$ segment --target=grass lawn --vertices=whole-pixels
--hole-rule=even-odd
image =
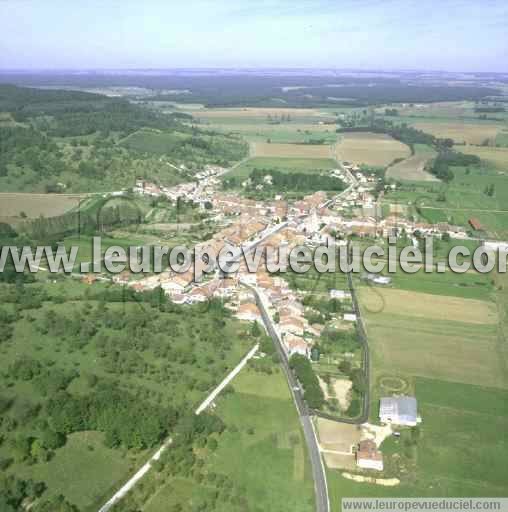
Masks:
[[[70,251],[71,247],[77,247],[78,249],[75,268],[79,270],[79,265],[84,262],[93,262],[93,237],[84,235],[80,237],[73,236],[65,239],[64,244],[67,251]],[[128,251],[129,247],[141,246],[145,244],[144,240],[133,238],[114,238],[107,236],[101,236],[101,255],[104,256],[104,254],[109,247],[119,246]]]
[[[493,298],[493,290],[492,279],[489,275],[472,272],[461,274],[455,274],[449,270],[444,273],[436,273],[438,272],[427,273],[422,269],[413,274],[404,273],[401,269],[398,269],[396,274],[391,274],[393,286],[399,289],[438,295],[459,297],[471,299],[490,300]],[[434,262],[440,260],[436,256]]]

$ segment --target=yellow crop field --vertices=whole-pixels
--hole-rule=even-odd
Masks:
[[[196,117],[211,118],[265,118],[269,116],[276,117],[286,116],[295,117],[313,117],[320,118],[331,117],[331,116],[316,109],[284,108],[225,108],[223,109],[209,109],[197,110],[193,113]]]
[[[436,152],[429,147],[416,145],[415,154],[396,164],[389,167],[386,173],[387,177],[400,180],[423,181],[440,181],[435,176],[425,171],[425,167],[428,161],[436,155]]]
[[[78,206],[80,198],[85,196],[74,194],[49,194],[15,193],[0,193],[0,219],[9,222],[16,222],[25,218],[51,217],[60,215]]]
[[[341,135],[341,139],[336,148],[337,158],[343,161],[374,166],[379,166],[383,167],[388,165],[396,159],[410,157],[410,151],[409,147],[387,135],[364,132],[356,133],[345,133]]]
[[[469,146],[457,146],[455,149],[464,153],[469,154],[475,155],[488,162],[500,169],[508,171],[508,148],[487,147]]]
[[[402,290],[360,287],[359,297],[372,350],[373,365],[376,375],[397,375],[426,377],[449,381],[503,388],[508,385],[498,355],[498,317],[495,304],[491,302]]]
[[[502,129],[502,125],[497,123],[479,122],[462,122],[458,121],[448,122],[418,121],[412,125],[418,129],[431,134],[439,138],[452,138],[456,143],[481,144],[486,140],[494,140],[498,134]]]
[[[410,315],[417,318],[426,318],[430,320],[449,320],[479,324],[495,324],[498,320],[495,305],[485,301],[442,295],[437,295],[411,291],[388,288],[384,289],[376,289],[376,294],[371,290],[362,290],[362,297],[367,308],[374,310],[381,294],[384,300],[384,314],[391,314]]]

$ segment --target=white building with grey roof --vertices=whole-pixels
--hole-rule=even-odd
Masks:
[[[379,417],[381,422],[386,424],[390,423],[403,426],[414,426],[421,422],[421,418],[418,416],[417,407],[417,401],[415,397],[405,396],[401,396],[399,397],[383,397],[380,401],[380,408]]]

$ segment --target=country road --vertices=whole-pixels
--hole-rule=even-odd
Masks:
[[[278,334],[271,318],[267,311],[268,304],[266,300],[256,287],[243,283],[241,283],[255,294],[257,303],[262,315],[263,321],[273,341],[280,358],[281,364],[287,379],[290,391],[297,410],[307,446],[310,459],[313,476],[316,501],[316,512],[330,512],[330,508],[325,468],[321,455],[318,441],[310,413],[306,404],[303,399],[302,390],[289,366],[289,363]]]
[[[151,464],[159,459],[162,454],[171,444],[171,438],[168,438],[163,444],[147,462],[98,510],[98,512],[106,512],[110,510],[112,506],[125,496],[136,484],[151,468]],[[257,351],[260,345],[256,344],[243,358],[239,363],[222,381],[208,396],[199,406],[194,413],[198,415],[204,411],[241,370],[254,355]]]

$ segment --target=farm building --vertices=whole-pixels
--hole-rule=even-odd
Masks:
[[[356,462],[357,466],[363,469],[371,469],[379,471],[383,471],[383,457],[381,452],[377,450],[377,447],[374,441],[370,440],[364,440],[359,443],[357,452],[356,453]]]
[[[376,274],[369,273],[361,277],[374,284],[383,285],[387,285],[391,284],[393,278]]]
[[[414,426],[418,424],[421,420],[418,416],[417,411],[417,403],[416,398],[407,396],[403,396],[399,397],[385,397],[380,399],[380,409],[379,418],[382,423],[392,423],[397,425]]]
[[[356,322],[357,318],[356,314],[352,313],[346,313],[343,315],[343,319],[346,321],[352,322]]]
[[[289,357],[290,357],[294,354],[299,354],[309,358],[310,354],[309,347],[303,338],[296,336],[290,335],[284,336],[284,347]]]
[[[330,289],[330,298],[332,299],[336,299],[340,300],[352,297],[350,293],[343,290],[332,289],[331,291]]]
[[[468,222],[473,229],[477,231],[483,230],[483,228],[479,220],[475,218],[470,218],[468,221]]]
[[[241,304],[235,316],[241,320],[252,321],[256,321],[261,320],[261,316],[258,308],[256,304],[250,303]]]

